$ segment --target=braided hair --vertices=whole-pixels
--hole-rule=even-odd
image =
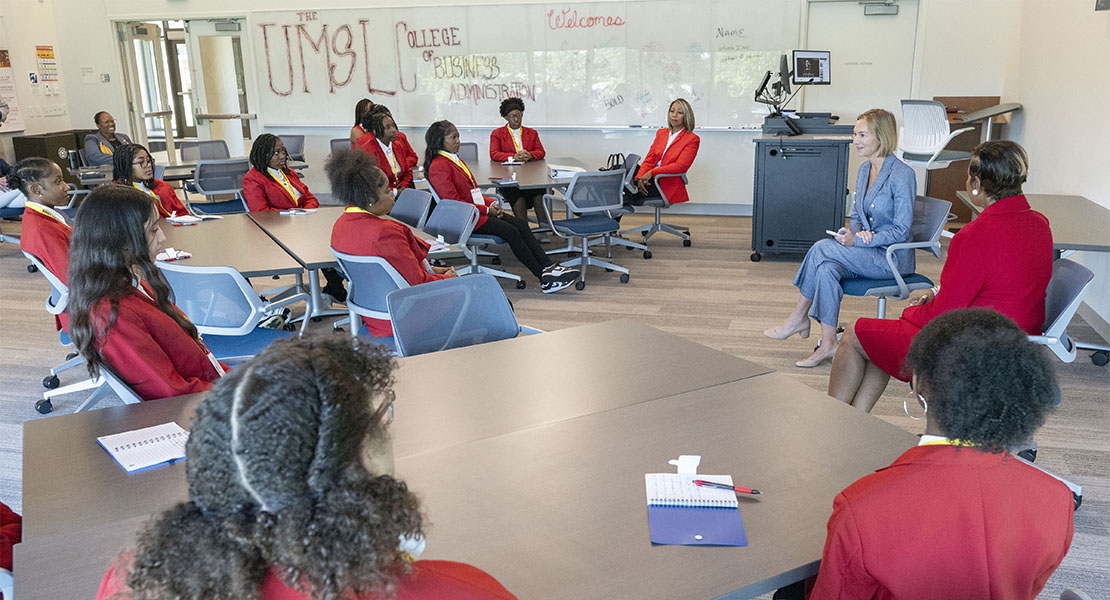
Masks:
[[[153,164],[153,157],[144,146],[137,144],[128,144],[122,146],[114,152],[112,156],[113,164],[113,182],[120,183],[126,185],[130,185],[134,182],[133,175],[133,162],[136,156],[140,151],[145,152]],[[153,188],[153,174],[150,180],[139,182]]]
[[[7,182],[10,189],[19,189],[27,198],[31,196],[29,188],[31,184],[44,182],[53,172],[53,167],[56,163],[41,157],[32,157],[21,160],[14,165],[11,172],[7,176]]]
[[[273,176],[269,172],[269,163],[279,138],[272,134],[267,133],[259,135],[253,142],[249,156],[249,161],[252,167],[269,179],[273,180]],[[283,167],[282,171],[288,174],[288,167]]]

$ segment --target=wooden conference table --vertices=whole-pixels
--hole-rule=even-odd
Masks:
[[[1110,252],[1110,209],[1081,196],[1050,194],[1026,194],[1030,207],[1046,216],[1051,226],[1054,248],[1057,253],[1076,251]],[[956,196],[972,209],[973,219],[983,210],[972,203],[966,191],[957,191]]]
[[[393,441],[396,471],[420,496],[429,521],[427,557],[470,562],[490,572],[521,598],[672,598],[751,597],[816,572],[833,496],[854,479],[886,465],[917,440],[914,436],[754,364],[625,319],[398,360]],[[186,497],[183,463],[128,475],[96,444],[94,437],[174,420],[187,427],[200,396],[194,395],[27,422],[24,426],[24,542],[16,547],[16,584],[20,599],[90,597],[110,560],[133,543],[133,535],[146,519]],[[651,546],[648,535],[642,473],[672,471],[666,461],[681,454],[702,454],[702,473],[731,473],[741,484],[759,487],[765,494],[741,504],[750,546],[746,548]],[[558,366],[558,386],[540,380],[530,368],[507,368],[491,379],[483,367],[492,364]]]

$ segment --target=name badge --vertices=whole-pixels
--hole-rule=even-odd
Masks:
[[[481,190],[477,188],[473,188],[471,191],[472,200],[475,205],[480,206],[485,206],[486,204],[485,199],[481,192]]]

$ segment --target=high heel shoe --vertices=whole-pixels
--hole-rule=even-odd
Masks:
[[[808,338],[810,333],[811,322],[808,318],[801,326],[793,330],[786,332],[784,331],[785,325],[781,325],[764,331],[763,334],[769,338],[779,340],[784,340],[795,334],[799,334],[802,339]]]
[[[816,352],[808,358],[795,363],[795,366],[801,368],[811,368],[816,367],[827,361],[831,361],[834,357],[836,348],[834,346],[833,350],[818,356]]]

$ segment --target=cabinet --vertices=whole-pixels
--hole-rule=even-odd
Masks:
[[[65,181],[80,185],[78,178],[69,174],[70,164],[68,154],[70,150],[76,150],[82,147],[85,135],[96,132],[96,130],[80,129],[48,133],[16,136],[12,138],[14,153],[16,161],[31,157],[43,157],[58,164],[64,175]]]
[[[807,134],[791,137],[781,137],[765,134],[756,137],[754,199],[751,261],[759,261],[764,253],[804,254],[816,241],[827,237],[826,230],[836,230],[844,226],[847,193],[848,150],[852,135],[817,135]]]

